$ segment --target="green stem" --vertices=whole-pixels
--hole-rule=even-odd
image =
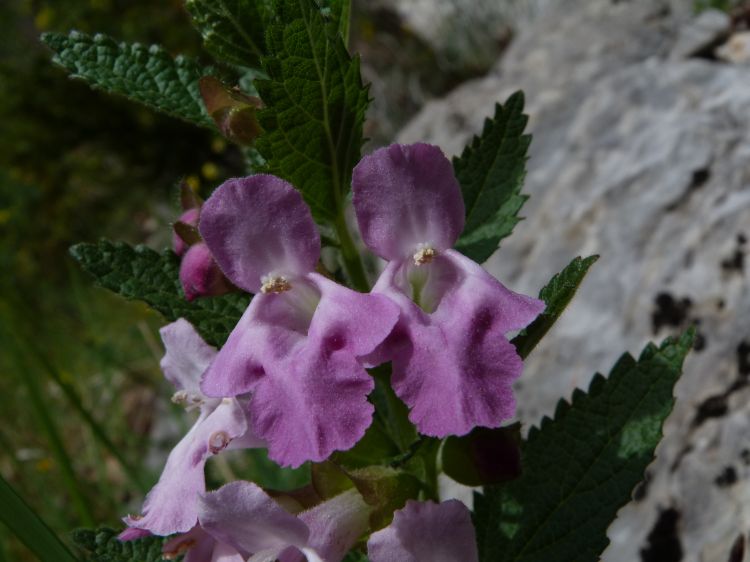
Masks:
[[[340,211],[335,225],[340,245],[342,258],[345,271],[354,288],[361,292],[369,292],[370,287],[359,252],[357,250],[348,228],[342,211]]]

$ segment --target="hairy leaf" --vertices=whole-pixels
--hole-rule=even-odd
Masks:
[[[269,78],[256,80],[255,84],[267,108],[259,112],[259,120],[266,133],[258,139],[256,146],[267,162],[267,171],[288,180],[300,190],[318,221],[332,221],[349,189],[352,169],[359,159],[362,140],[362,127],[369,96],[361,79],[358,59],[350,57],[338,32],[336,23],[325,18],[313,0],[279,0],[277,7],[278,21],[270,26],[267,34],[269,55],[263,59],[263,66]]]
[[[560,316],[572,299],[591,266],[598,260],[599,256],[595,255],[585,258],[577,257],[561,272],[555,275],[550,281],[540,292],[539,298],[545,302],[547,308],[539,317],[512,341],[520,356],[525,359]]]
[[[458,250],[481,264],[496,250],[501,239],[509,235],[520,219],[517,215],[527,197],[520,194],[526,170],[527,153],[532,137],[524,132],[528,119],[523,113],[524,97],[522,92],[517,92],[510,97],[504,105],[497,104],[494,117],[485,121],[482,134],[474,138],[461,155],[453,160],[454,169],[460,184],[466,208],[466,223],[464,231],[456,246]]]
[[[662,436],[662,425],[674,405],[673,389],[693,340],[692,330],[675,340],[668,339],[658,348],[651,343],[636,361],[629,353],[620,358],[608,378],[598,374],[592,380],[588,393],[576,389],[571,403],[560,401],[553,419],[545,418],[539,428],[533,428],[522,448],[523,473],[520,478],[496,488],[487,487],[484,495],[475,495],[475,521],[481,560],[485,562],[595,562],[609,543],[606,531],[619,509],[630,500],[631,492],[654,457],[654,451]]]
[[[204,109],[198,85],[199,78],[214,72],[209,68],[203,68],[195,62],[183,56],[172,57],[163,48],[154,45],[149,47],[136,43],[118,43],[109,37],[99,34],[92,36],[74,31],[67,35],[56,33],[44,33],[41,38],[55,53],[53,61],[66,68],[74,77],[83,79],[93,87],[107,92],[121,95],[173,116],[210,128],[214,128],[213,122]]]
[[[206,49],[218,59],[227,62],[248,67],[259,67],[260,58],[265,52],[265,30],[272,17],[271,0],[186,0],[186,7],[193,19],[193,23],[202,35]]]
[[[73,541],[83,552],[87,562],[159,562],[163,560],[162,547],[166,539],[158,536],[149,536],[138,540],[123,542],[117,539],[118,532],[106,527],[95,529],[79,529],[72,532],[71,537]]]
[[[161,254],[144,246],[132,247],[124,243],[102,240],[95,244],[77,244],[70,249],[71,254],[89,274],[93,275],[99,285],[128,298],[144,301],[159,312],[170,322],[182,317],[191,322],[209,344],[217,346],[222,345],[248,305],[250,298],[247,294],[232,294],[214,297],[199,298],[190,302],[186,301],[179,280],[179,259],[173,252],[167,251]]]

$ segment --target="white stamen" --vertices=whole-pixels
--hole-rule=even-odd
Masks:
[[[262,285],[261,288],[261,292],[265,294],[270,293],[281,293],[291,289],[291,285],[285,277],[281,276],[266,275],[261,278]]]
[[[419,244],[416,251],[413,255],[414,265],[419,266],[430,263],[437,254],[436,250],[427,244]]]
[[[218,431],[210,435],[208,443],[209,443],[209,449],[212,454],[216,454],[222,450],[228,445],[231,440],[228,434],[224,431]]]
[[[179,390],[173,394],[171,401],[174,403],[185,407],[186,411],[190,411],[203,405],[205,401],[203,395],[188,392],[184,390]]]

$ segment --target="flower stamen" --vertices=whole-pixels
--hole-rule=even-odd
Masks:
[[[191,411],[191,410],[201,406],[205,401],[201,395],[188,392],[184,390],[179,390],[172,395],[171,401],[176,404],[183,406],[187,411]]]
[[[265,294],[270,293],[282,293],[291,289],[291,285],[285,277],[281,276],[274,276],[268,275],[261,278],[262,285],[261,288],[261,293]]]
[[[419,244],[417,251],[413,255],[414,265],[419,266],[430,263],[437,255],[437,251],[433,248],[427,245]]]

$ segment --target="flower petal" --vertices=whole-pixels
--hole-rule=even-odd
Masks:
[[[217,354],[216,350],[205,342],[195,329],[187,320],[181,318],[159,329],[165,348],[165,354],[161,361],[160,365],[166,377],[177,389],[196,394],[200,394],[199,386],[201,377]]]
[[[268,443],[269,457],[284,466],[298,466],[309,460],[318,462],[327,458],[333,451],[349,449],[361,438],[372,420],[373,407],[366,398],[374,386],[373,380],[358,361],[345,350],[332,351],[322,345],[317,348],[311,346],[302,348],[286,358],[265,366],[266,376],[256,386],[251,399],[250,408],[252,424],[258,435]]]
[[[455,177],[451,163],[437,146],[419,143],[411,145],[393,145],[378,150],[362,159],[353,172],[353,202],[364,243],[377,254],[387,260],[403,259],[413,256],[422,243],[436,250],[445,250],[453,246],[463,229],[465,209],[458,182]]]
[[[372,562],[423,562],[427,561],[452,562],[477,562],[478,558],[475,534],[469,510],[459,501],[451,500],[438,504],[431,502],[419,502],[410,500],[403,509],[395,512],[392,524],[388,527],[373,534],[368,542],[368,555]]]
[[[216,491],[203,494],[200,498],[199,519],[201,526],[219,542],[232,546],[246,557],[252,554],[265,553],[278,555],[289,546],[305,547],[309,534],[308,526],[295,516],[287,512],[258,486],[252,482],[236,481],[223,486]]]
[[[307,275],[320,292],[321,297],[310,326],[308,334],[309,338],[333,350],[344,348],[355,357],[363,356],[372,352],[391,332],[399,317],[399,308],[383,295],[359,293],[336,283],[317,273]]]
[[[165,560],[177,558],[180,554],[185,553],[184,562],[205,562],[209,561],[213,562],[213,556],[216,545],[216,540],[197,525],[186,533],[178,535],[165,542],[162,548],[163,557]],[[237,562],[241,562],[243,558],[239,558]]]
[[[298,517],[307,524],[310,530],[308,545],[323,561],[338,561],[343,559],[347,553],[367,530],[369,526],[369,516],[371,509],[364,501],[360,493],[352,489],[336,496],[302,513]]]
[[[247,422],[245,413],[237,400],[226,399],[210,414],[201,416],[188,433],[170,453],[166,465],[158,482],[146,497],[143,508],[143,517],[125,517],[125,522],[131,527],[148,530],[154,534],[163,536],[188,531],[196,524],[198,511],[198,497],[205,489],[204,465],[207,459],[227,446],[234,439],[243,435],[247,430]]]
[[[428,264],[420,266],[425,272],[434,271],[435,275],[427,275],[422,290],[433,309],[429,314],[413,302],[414,295],[405,293],[411,268],[415,266],[408,262],[390,262],[373,291],[386,294],[401,308],[400,322],[375,356],[393,359],[392,383],[395,392],[411,409],[409,417],[422,433],[434,436],[463,435],[476,426],[497,427],[514,414],[515,404],[511,384],[522,372],[523,362],[505,336],[508,331],[525,327],[545,307],[540,301],[509,291],[477,264],[452,251],[447,251]]]
[[[261,174],[248,177],[231,179],[220,185],[202,207],[199,227],[202,236],[225,275],[237,286],[253,293],[258,293],[262,284],[261,278],[267,275],[276,275],[293,277],[313,271],[320,254],[320,238],[309,210],[301,196],[292,185],[274,176]]]
[[[335,450],[348,449],[361,437],[371,421],[372,406],[366,399],[374,384],[357,358],[371,352],[383,341],[397,321],[399,310],[386,296],[357,293],[315,273],[295,280],[290,290],[282,293],[257,295],[204,377],[202,389],[209,396],[235,395],[252,392],[250,408],[253,429],[268,443],[269,456],[281,464],[297,466],[308,460],[322,461]]]

